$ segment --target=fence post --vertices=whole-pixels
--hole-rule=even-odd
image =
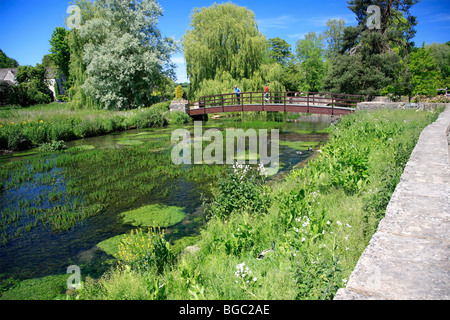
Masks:
[[[307,113],[309,113],[309,91],[307,94]]]
[[[332,99],[332,115],[334,115],[334,94],[331,95]]]

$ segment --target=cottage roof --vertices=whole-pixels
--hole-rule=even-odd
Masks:
[[[0,81],[8,81],[13,82],[9,79],[5,79],[7,76],[9,72],[11,72],[13,76],[14,81],[15,79],[18,68],[0,68]],[[55,69],[50,67],[47,67],[46,70],[46,79],[56,79],[57,77],[57,73]]]
[[[6,77],[10,71],[14,76],[14,78],[17,72],[17,68],[0,68],[0,81],[6,80],[5,79]]]

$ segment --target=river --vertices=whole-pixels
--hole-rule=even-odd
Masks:
[[[205,173],[205,179],[184,177],[182,173],[168,179],[161,179],[162,175],[150,176],[154,185],[137,193],[137,188],[142,189],[139,184],[132,186],[125,177],[130,173],[124,171],[124,184],[130,201],[111,199],[101,212],[81,220],[67,230],[54,231],[43,223],[35,223],[28,228],[23,227],[33,219],[30,214],[25,215],[23,208],[33,208],[34,201],[40,197],[40,209],[46,210],[55,205],[63,206],[74,200],[66,192],[69,187],[74,188],[70,182],[73,172],[86,172],[87,177],[80,177],[81,181],[87,181],[89,175],[102,170],[125,170],[123,166],[133,166],[133,163],[117,162],[110,168],[112,162],[105,161],[96,167],[83,168],[82,160],[73,160],[67,159],[69,165],[61,167],[56,166],[49,172],[50,178],[39,184],[25,180],[8,187],[0,193],[0,209],[3,217],[12,208],[24,215],[15,226],[4,226],[2,232],[9,237],[5,243],[0,245],[0,281],[13,277],[20,279],[35,278],[55,274],[65,273],[68,266],[73,265],[82,266],[83,273],[95,277],[99,276],[112,265],[113,258],[97,247],[98,243],[115,236],[129,232],[134,227],[124,223],[119,217],[121,212],[148,204],[159,204],[182,207],[187,216],[180,222],[167,228],[167,238],[172,241],[188,236],[197,235],[205,220],[202,204],[202,196],[208,196],[210,185],[215,178],[207,178],[206,169],[197,171],[197,175]],[[294,168],[303,164],[314,155],[317,149],[327,141],[329,135],[323,131],[330,126],[330,117],[314,118],[302,118],[307,121],[284,123],[280,129],[280,161],[282,165],[278,174],[270,178],[269,182],[279,179]],[[150,141],[161,139],[170,139],[171,132],[179,127],[169,127],[129,131],[68,142],[68,150],[79,148],[88,156],[90,153],[107,158],[116,153],[127,149],[127,156],[134,155],[133,150]],[[14,161],[16,168],[27,169],[26,163],[40,156],[35,149],[3,159],[1,165],[6,166]],[[223,130],[230,127],[229,120],[218,119],[205,122],[205,129],[216,128]],[[120,191],[107,189],[109,183],[106,179],[102,186],[111,193]],[[15,227],[23,225],[22,232],[14,233]],[[57,155],[47,155],[47,162],[58,157]],[[58,199],[52,202],[48,199],[52,195]],[[37,179],[37,172],[31,179]],[[270,128],[270,124],[260,126]],[[307,150],[311,145],[314,150]],[[193,130],[191,125],[186,129]],[[67,210],[73,210],[70,205]]]

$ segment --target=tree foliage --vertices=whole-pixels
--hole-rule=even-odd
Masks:
[[[183,98],[183,93],[184,95],[183,89],[181,85],[179,85],[176,87],[175,94],[175,99],[180,100]]]
[[[67,79],[69,78],[70,51],[69,45],[68,38],[70,31],[62,27],[56,27],[51,37],[50,42],[51,47],[50,50],[51,54],[50,57],[53,61],[57,67],[58,71],[58,75]]]
[[[348,0],[349,8],[356,14],[359,24],[355,27],[350,26],[344,29],[342,35],[342,44],[340,48],[340,54],[333,63],[324,82],[324,88],[329,91],[353,94],[361,94],[370,97],[384,93],[396,95],[408,95],[412,94],[411,75],[407,63],[409,53],[413,45],[411,41],[415,33],[414,27],[418,24],[416,18],[410,14],[411,7],[418,1],[414,0],[391,0],[387,1],[377,0]],[[377,5],[380,9],[380,28],[370,28],[366,25],[369,15],[367,11],[370,5]]]
[[[16,98],[18,103],[22,106],[26,106],[49,103],[53,100],[53,92],[48,88],[48,84],[46,78],[46,68],[41,64],[37,64],[36,67],[26,66],[20,66],[17,71],[16,78],[18,85],[16,89]]]
[[[324,91],[337,93],[358,94],[370,97],[380,94],[381,90],[385,87],[392,84],[394,79],[397,79],[400,61],[398,56],[392,53],[380,53],[366,56],[366,59],[361,53],[353,56],[346,54],[338,56],[334,62],[334,64],[324,81]]]
[[[84,0],[80,0],[75,3],[81,8],[82,21],[79,29],[72,30],[69,39],[71,54],[70,70],[72,81],[71,98],[80,104],[97,105],[111,109],[119,109],[134,108],[149,105],[155,102],[155,97],[152,93],[167,84],[167,79],[174,77],[173,65],[170,61],[170,55],[175,51],[175,44],[173,39],[163,37],[157,27],[157,23],[162,14],[162,9],[155,0],[98,0],[91,2]]]
[[[411,54],[409,61],[409,68],[412,74],[413,92],[414,95],[418,95],[435,96],[437,93],[437,89],[448,87],[450,76],[450,47],[446,44],[433,43],[432,45],[415,48]]]
[[[0,68],[16,68],[20,65],[19,64],[16,60],[9,57],[0,49]]]
[[[388,37],[395,37],[399,39],[404,39],[409,42],[414,36],[416,32],[415,27],[417,24],[417,18],[411,14],[410,10],[412,6],[419,2],[419,0],[347,0],[348,6],[356,15],[359,27],[366,26],[368,15],[367,10],[369,6],[374,5],[378,6],[380,9],[381,29],[378,31],[383,34],[389,34]],[[403,24],[404,28],[397,28],[398,24]],[[406,20],[406,24],[401,19],[403,16]]]
[[[254,13],[245,7],[240,7],[231,3],[215,4],[209,7],[197,8],[193,10],[189,27],[182,40],[188,75],[190,82],[190,95],[198,95],[199,91],[204,90],[201,85],[209,85],[207,81],[216,81],[226,80],[230,77],[236,81],[243,79],[251,79],[261,66],[264,52],[267,48],[267,40],[258,30]],[[228,92],[234,88],[234,83],[228,90]]]
[[[345,20],[342,18],[338,19],[330,19],[326,22],[327,28],[323,33],[323,38],[326,44],[326,57],[331,58],[338,54],[342,51],[344,31],[345,27]]]
[[[304,82],[303,90],[312,92],[316,92],[322,89],[324,73],[326,69],[325,60],[325,52],[323,40],[323,36],[314,32],[310,32],[304,36],[306,37],[298,41],[296,50],[297,58],[301,65],[301,69],[303,70]]]
[[[293,58],[293,55],[291,51],[291,45],[284,40],[278,37],[269,39],[269,45],[268,54],[269,62],[273,63],[277,63],[285,67],[286,67]]]

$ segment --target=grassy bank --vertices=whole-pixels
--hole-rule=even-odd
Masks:
[[[81,110],[72,108],[70,103],[54,103],[46,105],[39,105],[27,108],[20,108],[8,107],[0,110],[0,150],[23,150],[54,141],[68,141],[83,138],[102,135],[114,132],[136,128],[160,127],[170,123],[183,123],[189,120],[187,116],[183,114],[168,112],[170,102],[162,102],[149,107],[137,110],[123,111],[91,110]]]
[[[329,142],[315,159],[305,167],[291,172],[283,181],[267,186],[255,168],[237,167],[228,175],[218,178],[218,186],[208,207],[209,220],[199,236],[169,244],[161,230],[154,228],[120,236],[98,245],[117,259],[117,265],[98,279],[83,276],[83,288],[75,294],[81,299],[332,299],[338,288],[343,287],[384,214],[387,205],[420,134],[424,127],[435,120],[439,112],[431,112],[408,110],[380,110],[371,112],[360,112],[343,118],[331,134]],[[18,285],[5,292],[1,298],[19,299],[23,286]],[[112,151],[102,157],[98,156],[89,161],[103,161],[113,156]],[[92,191],[95,198],[95,189],[100,187],[93,184]],[[194,245],[183,252],[185,245]],[[61,291],[65,287],[61,280]]]

